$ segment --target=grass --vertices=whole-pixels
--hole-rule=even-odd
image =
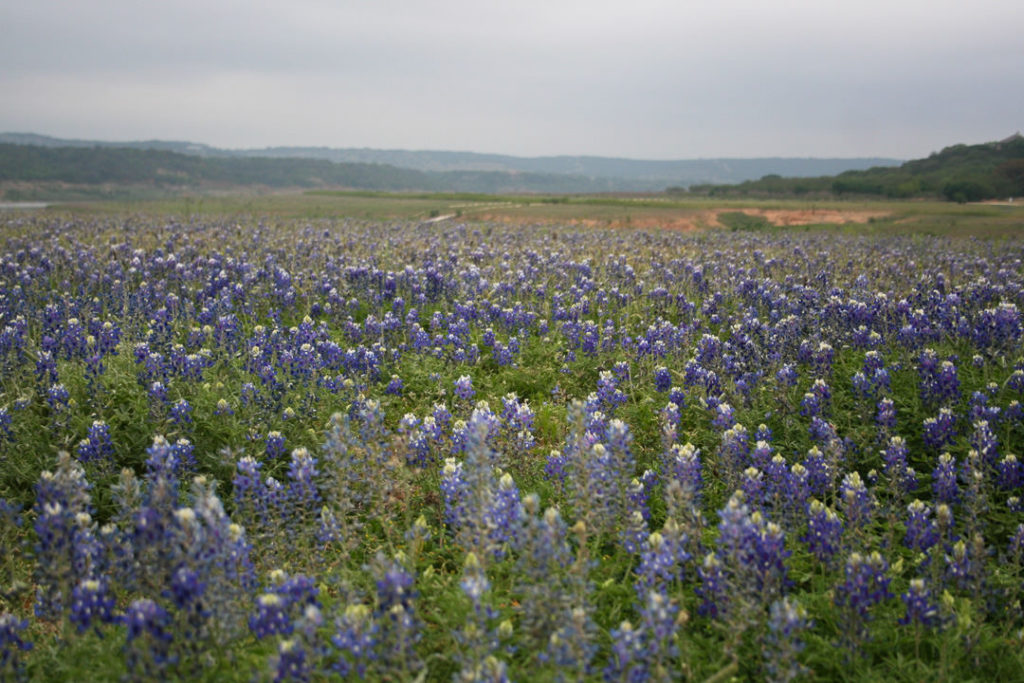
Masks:
[[[347,191],[310,191],[275,193],[232,193],[144,200],[68,202],[50,207],[50,212],[71,211],[81,215],[137,215],[170,214],[199,217],[234,216],[321,219],[346,218],[369,220],[421,220],[449,216],[460,222],[485,220],[524,223],[578,224],[647,229],[685,224],[690,229],[732,228],[742,224],[741,229],[766,228],[750,217],[740,218],[746,210],[798,212],[836,211],[854,213],[870,212],[883,214],[864,223],[833,224],[821,223],[789,228],[795,231],[827,230],[850,234],[884,235],[895,234],[943,236],[1012,237],[1024,234],[1024,202],[1008,205],[961,205],[948,202],[912,200],[834,200],[826,201],[717,199],[646,196],[567,196],[485,195],[465,193],[394,193]]]

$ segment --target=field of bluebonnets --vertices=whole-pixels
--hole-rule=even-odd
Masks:
[[[5,216],[0,235],[0,678],[45,680],[274,679],[460,680],[885,679],[1020,680],[1024,675],[1024,514],[1022,309],[1024,305],[1024,241],[826,233],[692,233],[540,226],[29,216]]]

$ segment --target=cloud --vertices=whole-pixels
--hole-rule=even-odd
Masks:
[[[631,3],[443,0],[428,3],[387,0],[144,3],[108,0],[85,3],[37,0],[1,7],[0,76],[0,129],[107,138],[185,138],[222,146],[258,146],[279,144],[466,149],[533,155],[579,153],[656,158],[774,155],[799,156],[868,155],[916,156],[953,142],[980,142],[1021,129],[1018,111],[1024,111],[1024,51],[1018,36],[1024,5],[1006,1],[863,2],[641,1]]]

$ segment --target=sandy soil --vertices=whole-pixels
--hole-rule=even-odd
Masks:
[[[718,220],[718,214],[734,212],[738,209],[713,209],[674,215],[634,215],[629,219],[588,219],[558,220],[554,222],[585,226],[648,229],[665,229],[686,232],[726,227]],[[890,213],[882,211],[819,209],[810,210],[768,209],[740,209],[745,214],[763,217],[774,226],[797,226],[817,224],[867,223],[870,219],[886,217]],[[544,218],[533,217],[529,218],[504,216],[497,212],[474,215],[475,219],[503,222],[546,222]]]

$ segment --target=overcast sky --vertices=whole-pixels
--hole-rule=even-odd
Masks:
[[[231,148],[294,145],[479,151],[527,156],[581,154],[652,159],[772,156],[881,156],[916,159],[955,142],[976,143],[1002,138],[1024,128],[1024,3],[1020,0],[632,0],[628,2],[541,0],[297,0],[266,2],[255,0],[6,0],[0,4],[0,131],[107,140],[177,139]]]

